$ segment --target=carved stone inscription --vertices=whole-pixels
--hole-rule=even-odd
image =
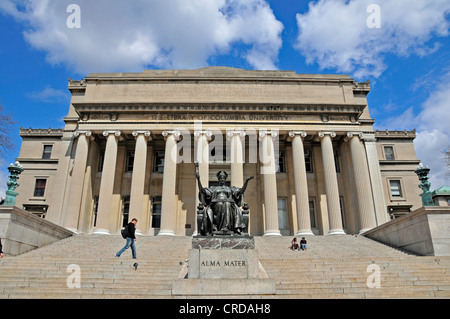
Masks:
[[[249,278],[258,278],[258,261],[257,254],[254,249],[221,249],[217,250],[213,249],[193,249],[189,251],[189,278],[240,278],[244,279]]]
[[[85,113],[90,115],[82,120],[101,121],[159,121],[182,122],[202,121],[209,122],[283,122],[281,123],[290,122],[356,122],[355,115],[347,115],[337,116],[305,114],[288,114],[280,112],[275,112],[271,114],[231,113],[227,112],[205,113],[179,112],[169,113],[119,113],[114,113],[114,117],[109,113]]]
[[[105,85],[99,84],[87,90],[95,90],[86,96],[88,100],[95,97],[95,101],[99,102],[114,101],[118,100],[126,101],[154,103],[161,102],[204,102],[208,103],[219,102],[247,102],[252,103],[259,102],[282,103],[299,103],[307,101],[326,102],[332,101],[335,103],[343,103],[342,90],[337,87],[333,89],[319,86],[306,88],[299,84],[255,83],[174,83],[169,84],[165,83],[125,83],[121,85]]]

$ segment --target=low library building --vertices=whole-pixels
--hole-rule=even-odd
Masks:
[[[134,217],[138,219],[137,233],[149,236],[163,235],[190,236],[198,233],[197,212],[199,205],[197,171],[203,187],[218,185],[217,172],[224,171],[228,173],[227,185],[241,187],[248,177],[254,176],[246,188],[243,203],[248,211],[248,233],[254,236],[358,234],[422,206],[418,179],[414,171],[419,163],[414,148],[415,131],[374,131],[367,99],[370,89],[369,82],[359,83],[345,75],[314,75],[283,71],[253,71],[222,67],[209,67],[192,70],[146,70],[141,73],[94,73],[79,81],[69,79],[68,88],[72,95],[63,129],[21,129],[22,145],[18,160],[24,166],[16,205],[77,233],[98,234],[119,234],[122,227]]]

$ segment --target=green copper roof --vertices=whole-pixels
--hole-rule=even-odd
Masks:
[[[432,192],[432,196],[445,195],[446,195],[450,196],[450,187],[448,186],[443,186],[439,188]]]

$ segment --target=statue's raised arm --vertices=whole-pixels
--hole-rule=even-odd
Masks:
[[[203,187],[200,179],[199,170],[199,166],[198,162],[194,162],[194,164],[196,168],[196,178],[198,182],[198,185],[199,191],[203,193],[205,191]]]
[[[244,194],[245,191],[247,187],[249,181],[253,179],[254,177],[255,176],[250,176],[249,179],[248,177],[244,183],[243,187],[239,190],[239,194]]]

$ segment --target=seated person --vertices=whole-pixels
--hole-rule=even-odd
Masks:
[[[306,237],[302,237],[301,241],[300,242],[301,250],[307,250],[307,242],[305,238]]]
[[[299,244],[296,237],[295,236],[293,240],[292,240],[290,249],[293,250],[298,250],[300,248],[299,245]]]

